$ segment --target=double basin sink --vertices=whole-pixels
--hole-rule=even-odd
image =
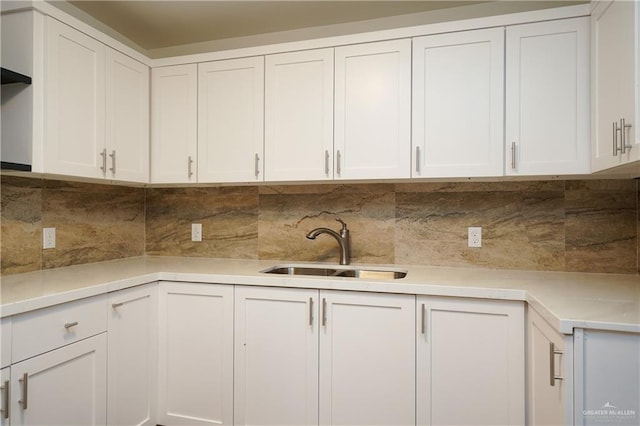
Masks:
[[[313,276],[336,277],[342,277],[362,279],[379,279],[383,280],[398,279],[404,278],[408,273],[402,270],[361,268],[355,267],[351,268],[314,266],[310,265],[278,265],[260,272],[271,274],[287,275],[296,276]]]

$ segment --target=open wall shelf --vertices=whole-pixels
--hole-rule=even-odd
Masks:
[[[31,77],[21,74],[1,67],[1,85],[7,84],[20,83],[29,84],[33,83]]]

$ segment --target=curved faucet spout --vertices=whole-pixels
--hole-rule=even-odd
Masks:
[[[340,249],[340,265],[348,265],[350,262],[350,242],[349,231],[346,224],[340,220],[336,219],[343,224],[340,233],[328,228],[318,228],[314,229],[307,234],[306,237],[308,239],[314,240],[321,234],[327,234],[333,237],[338,242]]]

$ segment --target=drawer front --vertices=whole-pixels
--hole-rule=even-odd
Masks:
[[[10,317],[0,319],[0,368],[3,368],[11,364],[11,317]]]
[[[14,316],[12,324],[12,362],[14,363],[106,331],[107,327],[107,294],[79,300]]]

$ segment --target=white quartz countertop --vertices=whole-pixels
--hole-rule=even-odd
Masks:
[[[176,257],[138,257],[6,276],[0,278],[0,318],[78,299],[160,280],[188,282],[327,289],[512,300],[527,302],[561,333],[572,334],[575,327],[640,333],[640,277],[633,275],[552,272],[416,266],[406,265],[388,265],[389,269],[408,271],[406,278],[394,280],[368,280],[338,277],[296,276],[265,274],[259,271],[281,264],[307,264],[264,260],[244,260]],[[386,268],[381,265],[350,265],[354,267],[366,266],[375,269]]]

